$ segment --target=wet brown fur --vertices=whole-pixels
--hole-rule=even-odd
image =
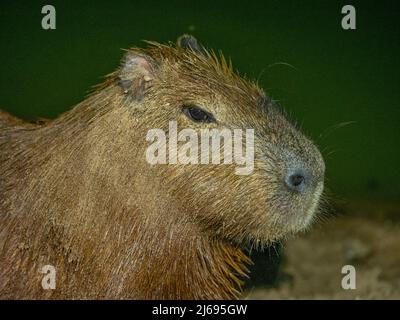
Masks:
[[[281,189],[278,177],[284,166],[283,150],[288,150],[323,173],[321,156],[315,146],[286,120],[280,111],[256,85],[237,75],[225,59],[212,53],[201,54],[175,46],[152,43],[147,49],[133,48],[125,54],[142,57],[149,62],[151,79],[143,80],[138,70],[124,70],[124,64],[107,78],[88,98],[54,120],[33,124],[15,118],[6,113],[0,113],[0,298],[111,298],[159,299],[227,299],[240,297],[240,285],[250,259],[241,250],[243,243],[266,244],[306,227],[304,216],[295,216],[295,210],[302,210],[303,200],[285,194]],[[192,123],[180,110],[183,103],[197,103],[217,116],[217,124],[206,124],[207,128],[255,128],[257,148],[254,173],[248,176],[233,175],[234,165],[201,165],[195,166],[169,165],[151,166],[145,161],[146,133],[150,128],[168,128],[168,121],[177,120],[180,128],[191,127],[197,130],[206,125]],[[44,290],[41,285],[40,267],[48,264],[55,266],[57,273],[56,290]],[[119,83],[124,72],[133,88],[124,92]]]

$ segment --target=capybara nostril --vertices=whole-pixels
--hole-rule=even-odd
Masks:
[[[284,181],[287,187],[292,191],[302,193],[306,191],[307,182],[309,175],[305,171],[301,170],[297,170],[293,171],[290,171],[285,177]]]

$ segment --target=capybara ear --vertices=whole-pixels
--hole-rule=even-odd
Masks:
[[[118,79],[118,83],[124,93],[139,101],[143,99],[147,91],[152,85],[157,69],[157,64],[150,56],[134,51],[128,51],[123,58],[120,69]]]
[[[185,49],[191,50],[199,54],[205,55],[205,51],[203,47],[199,44],[196,38],[191,35],[187,34],[183,34],[185,35],[180,36],[177,41],[177,45],[182,48]]]

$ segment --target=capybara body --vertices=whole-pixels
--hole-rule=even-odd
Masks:
[[[17,119],[6,113],[0,113],[0,297],[11,299],[47,298],[96,299],[106,298],[161,299],[227,299],[240,297],[241,277],[245,275],[249,259],[241,249],[246,245],[263,246],[305,229],[314,216],[323,186],[324,164],[318,148],[286,119],[279,107],[256,85],[235,73],[225,59],[207,51],[190,36],[183,36],[176,46],[150,43],[147,49],[134,48],[127,51],[118,70],[111,74],[88,98],[54,120],[30,123]],[[176,121],[179,128],[190,128],[198,132],[204,128],[254,128],[254,171],[247,175],[235,174],[235,164],[210,165],[178,164],[150,165],[146,159],[146,134],[150,129],[159,128],[168,131],[169,121]],[[43,289],[41,268],[47,265],[55,266],[56,274],[56,289]],[[185,105],[203,110],[194,117],[182,111]],[[201,118],[205,113],[213,117]]]

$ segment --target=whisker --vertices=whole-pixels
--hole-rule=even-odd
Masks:
[[[267,66],[267,68],[269,68],[277,66],[281,66],[281,65],[289,67],[297,71],[301,71],[300,70],[291,64],[284,62],[277,62],[273,63]]]
[[[317,139],[324,139],[336,130],[342,128],[343,128],[349,125],[357,123],[356,121],[346,121],[348,122],[343,122],[336,124],[333,125],[324,130],[318,137]]]

